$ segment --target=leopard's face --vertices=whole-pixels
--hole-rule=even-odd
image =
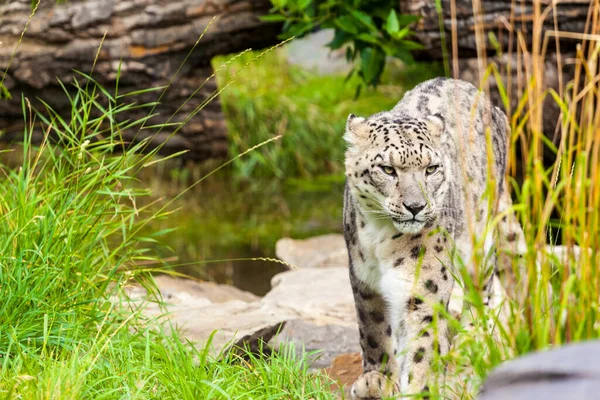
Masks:
[[[366,119],[352,116],[349,118],[345,137],[349,144],[345,162],[349,187],[364,211],[375,219],[390,220],[398,231],[404,233],[417,233],[436,219],[444,201],[448,186],[445,166],[438,140],[444,129],[444,120],[438,116],[421,119],[407,118],[394,119],[389,114],[377,114]]]

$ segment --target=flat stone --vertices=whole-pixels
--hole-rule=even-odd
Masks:
[[[294,321],[281,336],[279,343],[286,339],[295,343],[301,348],[303,344],[312,350],[325,350],[324,356],[329,361],[338,354],[355,348],[358,344],[356,316],[347,267],[287,271],[275,276],[272,281],[273,289],[262,299],[230,286],[191,281],[167,276],[160,276],[155,278],[165,303],[162,308],[157,304],[148,300],[145,290],[137,285],[127,289],[129,301],[142,308],[145,315],[152,318],[166,318],[190,340],[203,347],[212,334],[211,349],[215,355],[233,343],[240,345],[247,344],[253,349],[261,338],[267,342],[288,321]],[[344,337],[338,343],[326,342],[327,336],[337,339]],[[317,366],[325,366],[325,362],[321,361]]]
[[[288,271],[275,275],[271,280],[272,289],[260,302],[284,311],[289,316],[293,316],[322,325],[330,323],[345,326],[352,326],[356,324],[356,314],[350,282],[348,269],[344,267],[334,267],[323,269],[303,269]]]
[[[241,290],[229,285],[219,284],[208,282],[198,282],[193,280],[174,277],[167,275],[161,275],[153,278],[161,294],[163,301],[172,305],[176,304],[188,307],[199,306],[203,306],[213,303],[222,303],[234,300],[245,302],[253,302],[259,300],[259,297],[251,293]],[[143,299],[147,294],[145,289],[139,285],[135,285],[127,289],[129,298],[138,300]]]
[[[337,234],[329,234],[301,240],[287,238],[283,238],[277,241],[276,246],[276,254],[278,258],[298,268],[314,268],[337,267],[348,267],[348,255],[343,235]]]
[[[345,353],[356,352],[360,351],[358,327],[354,326],[326,325],[319,325],[301,320],[292,320],[287,322],[285,326],[280,333],[271,340],[269,344],[276,348],[282,344],[293,343],[299,357],[303,350],[308,353],[315,352],[307,356],[310,367],[314,369],[329,367],[335,358]]]
[[[202,349],[211,337],[211,349],[213,354],[218,354],[225,348],[235,343],[241,346],[240,339],[246,337],[251,338],[255,341],[260,338],[256,335],[259,331],[270,332],[272,327],[279,326],[287,320],[286,316],[277,310],[270,309],[257,302],[249,303],[237,300],[195,307],[166,307],[169,312],[166,316],[184,334],[186,338],[196,343]],[[149,304],[144,313],[148,315],[157,317],[162,313],[155,304]]]

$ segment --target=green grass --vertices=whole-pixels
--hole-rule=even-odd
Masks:
[[[232,354],[224,354],[219,357],[213,356],[204,348],[198,350],[175,335],[168,335],[162,332],[141,329],[137,334],[113,332],[110,337],[99,336],[96,346],[87,346],[83,343],[72,349],[57,352],[50,346],[38,354],[17,351],[8,355],[12,359],[4,362],[0,390],[1,398],[52,399],[120,399],[124,398],[143,399],[192,399],[302,398],[331,399],[328,379],[308,371],[306,359],[298,359],[293,348],[288,347],[266,360],[251,356],[245,361]]]
[[[36,149],[29,143],[34,121],[29,121],[22,150],[20,166],[13,168],[2,166],[0,209],[2,232],[0,239],[0,385],[0,398],[49,399],[198,398],[330,398],[328,380],[307,370],[306,361],[295,357],[293,349],[283,350],[268,361],[252,359],[248,363],[238,362],[232,355],[210,356],[206,347],[197,349],[174,332],[161,320],[148,320],[122,300],[124,286],[137,281],[154,290],[149,268],[138,266],[140,261],[161,263],[148,246],[169,231],[142,236],[143,226],[171,215],[166,209],[152,210],[141,200],[151,194],[135,182],[137,174],[153,157],[153,152],[141,155],[145,142],[127,148],[120,140],[119,132],[126,126],[139,127],[145,120],[117,122],[119,114],[131,107],[128,96],[116,96],[91,82],[84,87],[79,86],[70,99],[73,107],[71,117],[63,119],[50,109],[40,111],[37,120],[45,132],[51,132],[57,143],[47,140]],[[32,115],[24,100],[24,115]]]
[[[246,361],[231,354],[224,354],[219,357],[209,355],[206,349],[196,349],[176,335],[168,335],[162,332],[141,329],[137,334],[115,332],[109,337],[99,336],[95,346],[80,344],[76,348],[57,352],[49,347],[38,354],[18,352],[9,354],[10,361],[4,361],[0,391],[3,398],[48,399],[166,399],[271,399],[275,398],[292,399],[332,399],[328,379],[308,371],[306,359],[298,359],[293,348],[289,346],[271,357],[268,361],[252,356]]]

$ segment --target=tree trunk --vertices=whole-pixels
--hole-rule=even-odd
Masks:
[[[57,5],[52,1],[42,1],[28,27],[4,82],[14,98],[10,101],[0,99],[0,131],[4,130],[4,140],[21,140],[23,133],[23,119],[21,107],[21,93],[39,107],[38,97],[46,101],[61,114],[69,115],[70,106],[58,80],[68,85],[73,79],[73,69],[89,73],[103,37],[106,33],[92,76],[110,91],[115,89],[118,68],[122,69],[118,92],[123,93],[165,85],[172,78],[193,46],[215,16],[216,18],[179,73],[156,110],[157,115],[147,125],[164,123],[213,72],[210,62],[214,55],[233,53],[252,47],[263,47],[276,43],[280,25],[261,22],[259,16],[267,13],[270,6],[269,0],[77,0]],[[224,156],[227,150],[226,129],[218,98],[215,98],[184,126],[163,148],[168,153],[186,149],[190,151],[186,157],[198,160]],[[30,0],[16,0],[0,6],[0,72],[5,70],[32,10]],[[214,77],[179,112],[171,122],[181,122],[217,90]],[[134,111],[122,116],[127,120],[147,116],[148,110]],[[139,102],[155,101],[161,92],[154,92],[135,99]],[[169,134],[166,130],[153,140],[158,144],[166,139]],[[124,132],[125,140],[131,140],[137,131]],[[137,139],[155,134],[149,131]]]

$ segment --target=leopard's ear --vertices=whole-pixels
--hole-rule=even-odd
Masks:
[[[434,137],[439,137],[444,133],[445,129],[445,120],[440,113],[436,113],[426,118],[426,122],[429,133]]]
[[[345,141],[350,145],[356,144],[359,140],[363,139],[368,136],[368,131],[367,126],[364,122],[367,120],[364,118],[355,116],[354,114],[350,114],[347,119],[346,128],[344,136]]]

